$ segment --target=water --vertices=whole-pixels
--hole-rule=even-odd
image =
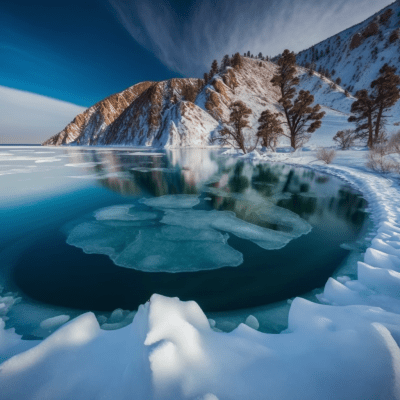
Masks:
[[[276,164],[253,164],[206,150],[179,150],[168,152],[139,149],[114,149],[15,147],[1,146],[0,151],[0,173],[1,247],[0,284],[15,297],[17,291],[22,301],[9,310],[7,325],[26,335],[41,336],[36,327],[43,319],[60,314],[75,316],[87,310],[106,315],[115,309],[134,310],[154,293],[197,301],[206,312],[213,316],[246,315],[255,307],[271,307],[278,302],[307,293],[322,286],[350,253],[340,245],[357,241],[365,231],[367,216],[364,210],[367,205],[360,194],[340,180],[305,169]]]

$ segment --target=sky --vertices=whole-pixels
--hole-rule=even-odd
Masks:
[[[302,50],[367,18],[392,2],[390,0],[152,0],[8,0],[0,2],[0,86],[26,91],[82,106],[88,107],[109,95],[120,91],[136,83],[147,80],[156,81],[177,77],[200,77],[208,70],[213,59],[221,59],[224,54],[249,51],[272,56],[280,53],[286,48],[296,51]],[[0,123],[11,116],[0,109]]]

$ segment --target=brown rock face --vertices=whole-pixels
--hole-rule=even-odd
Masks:
[[[62,131],[43,143],[43,145],[59,145],[71,143],[80,137],[90,125],[91,130],[100,131],[104,125],[107,126],[114,122],[117,117],[142,93],[154,83],[152,82],[142,82],[131,87],[119,93],[114,94],[97,103],[82,113],[75,117],[75,119]]]

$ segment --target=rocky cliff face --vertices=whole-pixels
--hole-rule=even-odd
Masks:
[[[200,79],[173,79],[161,82],[146,82],[135,85],[98,103],[81,114],[61,132],[47,141],[43,145],[57,145],[74,143],[80,145],[124,145],[137,146],[141,145],[161,147],[203,147],[208,145],[211,138],[229,121],[229,105],[236,100],[242,100],[253,112],[250,119],[251,127],[248,132],[254,132],[258,125],[257,121],[262,111],[267,108],[278,111],[279,92],[270,82],[276,70],[276,65],[272,62],[243,58],[243,66],[239,68],[228,67],[214,76],[206,86]],[[343,90],[339,87],[333,88],[331,81],[316,74],[310,77],[303,68],[299,68],[300,88],[311,90],[320,104],[345,112],[349,111],[352,100],[346,97]]]
[[[98,135],[106,129],[141,93],[154,84],[154,82],[143,82],[128,88],[120,93],[114,94],[99,102],[94,105],[75,117],[75,119],[69,124],[63,130],[46,141],[42,145],[59,145],[73,143],[73,142],[80,143],[80,141],[93,136]]]

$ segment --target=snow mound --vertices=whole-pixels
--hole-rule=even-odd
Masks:
[[[34,399],[56,399],[60,398],[83,399],[93,398],[150,400],[155,399],[175,400],[204,398],[265,400],[265,393],[269,398],[290,399],[306,398],[312,400],[328,399],[357,400],[373,399],[390,400],[399,399],[400,359],[398,344],[398,316],[378,308],[362,306],[324,306],[298,298],[293,301],[289,316],[289,328],[285,334],[277,335],[260,333],[242,324],[229,334],[214,331],[196,302],[182,302],[178,299],[153,295],[148,303],[140,307],[131,325],[115,331],[103,331],[92,313],[85,314],[68,323],[35,347],[2,363],[0,374],[0,388],[3,398]]]

